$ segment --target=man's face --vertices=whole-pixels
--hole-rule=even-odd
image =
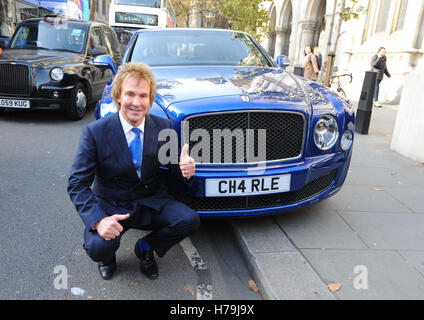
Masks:
[[[149,110],[151,105],[150,96],[150,86],[146,80],[138,80],[133,77],[129,77],[124,80],[121,87],[121,92],[120,96],[117,100],[120,104],[120,112],[126,121],[135,127],[139,126],[141,124]]]

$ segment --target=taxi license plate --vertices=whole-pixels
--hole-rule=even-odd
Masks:
[[[285,174],[283,175],[279,175],[245,178],[230,178],[210,179],[206,179],[206,187],[205,191],[206,197],[216,197],[239,196],[255,195],[279,193],[290,191],[291,174]]]
[[[22,108],[26,109],[30,108],[30,101],[28,100],[24,100],[8,99],[0,97],[0,107],[7,108]]]

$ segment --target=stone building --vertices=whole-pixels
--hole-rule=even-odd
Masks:
[[[370,70],[370,60],[381,46],[387,47],[388,67],[392,77],[389,81],[386,77],[380,88],[380,98],[385,102],[398,103],[406,75],[417,68],[423,62],[424,46],[424,0],[359,0],[359,4],[367,8],[367,14],[359,14],[359,19],[352,19],[346,22],[341,20],[340,13],[342,4],[350,5],[350,0],[275,0],[263,2],[270,12],[271,24],[275,26],[275,30],[261,43],[271,55],[275,56],[283,54],[288,56],[292,66],[302,64],[304,56],[304,48],[308,45],[319,45],[325,62],[329,51],[335,52],[335,60],[333,66],[333,74],[352,72],[353,76],[353,82],[345,87],[348,96],[353,100],[358,100],[362,86],[365,71]],[[323,72],[321,72],[319,80],[323,80]]]

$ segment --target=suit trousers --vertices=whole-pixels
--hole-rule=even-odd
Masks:
[[[193,210],[182,203],[175,201],[169,201],[162,209],[159,214],[146,207],[139,207],[134,215],[132,215],[129,219],[120,221],[124,229],[118,237],[109,241],[105,240],[98,235],[97,231],[86,228],[84,234],[84,248],[91,259],[96,262],[112,262],[119,247],[122,235],[129,229],[148,230],[153,230],[145,238],[147,242],[156,253],[160,257],[164,256],[167,251],[182,240],[195,232],[200,227],[200,220],[198,214]],[[151,214],[151,225],[140,225],[137,221],[138,215],[143,215],[146,214]]]

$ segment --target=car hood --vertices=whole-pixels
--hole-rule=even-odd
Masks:
[[[202,99],[217,98],[227,96],[236,96],[241,97],[243,101],[262,103],[280,103],[300,105],[308,105],[304,92],[294,77],[287,72],[277,68],[239,67],[220,67],[215,66],[189,67],[186,66],[182,67],[169,67],[163,68],[159,67],[153,68],[157,81],[157,90],[159,103],[165,108],[169,108],[172,105],[179,105],[183,102],[193,100]]]
[[[21,62],[26,64],[30,64],[34,67],[39,68],[47,67],[53,65],[61,64],[70,63],[78,61],[82,59],[82,54],[61,51],[55,50],[33,49],[6,49],[0,56],[0,63],[7,61]]]

